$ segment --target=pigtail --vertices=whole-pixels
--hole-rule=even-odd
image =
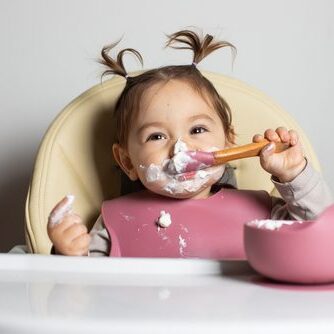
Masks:
[[[229,47],[231,48],[234,60],[236,53],[236,48],[230,43],[226,41],[215,41],[212,35],[206,34],[204,38],[201,36],[190,30],[182,30],[171,35],[167,35],[168,39],[166,46],[171,47],[175,49],[188,49],[193,51],[193,64],[196,65],[206,57],[214,51],[220,48]],[[188,46],[177,46],[174,44],[184,44]]]
[[[119,41],[104,47],[101,51],[102,60],[99,60],[99,62],[109,68],[105,71],[102,74],[101,78],[102,78],[106,75],[118,75],[122,76],[127,79],[128,79],[128,74],[126,70],[124,65],[123,58],[126,53],[132,53],[140,62],[143,67],[143,59],[140,53],[136,50],[131,48],[127,48],[120,51],[117,55],[116,60],[109,56],[109,52],[119,43]]]

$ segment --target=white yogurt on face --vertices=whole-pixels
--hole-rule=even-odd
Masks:
[[[205,178],[208,174],[208,172],[204,170],[198,170],[196,174],[196,176],[197,176],[201,179]]]
[[[188,148],[185,142],[182,141],[179,137],[174,146],[174,155],[175,155],[180,152],[183,152],[188,151]]]
[[[284,225],[291,225],[295,223],[303,223],[303,221],[298,221],[278,220],[271,220],[267,219],[269,220],[255,220],[248,223],[247,224],[247,225],[252,226],[254,226],[261,229],[274,230],[278,230]]]
[[[210,170],[203,170],[197,171],[193,178],[184,181],[180,181],[175,178],[170,178],[164,187],[164,190],[169,193],[172,194],[190,193],[198,191],[201,188],[209,181],[213,179],[216,181],[218,181],[222,174],[225,167],[215,167]]]
[[[194,160],[186,153],[184,152],[179,152],[170,160],[170,164],[168,166],[168,171],[171,173],[182,173],[185,169],[188,164]]]
[[[181,173],[185,168],[188,164],[190,162],[193,160],[187,153],[188,149],[187,145],[179,138],[175,144],[174,147],[174,155],[172,159],[170,159],[167,166],[168,172],[172,174]]]
[[[162,169],[160,166],[153,164],[151,164],[148,168],[146,172],[146,178],[148,182],[154,182],[160,180],[165,175],[162,175]]]
[[[177,195],[185,193],[193,193],[204,187],[208,182],[213,180],[216,183],[222,175],[224,170],[224,166],[217,166],[202,170],[197,170],[191,178],[182,180],[182,175],[175,175],[175,169],[176,173],[180,173],[184,168],[193,159],[185,153],[188,149],[187,145],[179,138],[174,146],[174,155],[172,159],[166,159],[159,165],[151,164],[147,167],[142,165],[138,166],[144,171],[146,168],[145,175],[146,181],[152,183],[156,183],[156,186],[171,195]],[[171,165],[173,171],[169,170]],[[217,148],[211,148],[214,150]]]

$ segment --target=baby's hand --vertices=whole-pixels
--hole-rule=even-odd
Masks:
[[[48,221],[48,235],[54,246],[57,254],[79,256],[88,255],[90,239],[86,226],[82,222],[82,218],[78,215],[71,212],[72,204],[74,200],[74,196],[67,196],[57,204],[50,213]]]
[[[264,170],[276,177],[283,183],[292,181],[305,168],[306,162],[303,152],[302,146],[299,140],[298,134],[293,130],[288,131],[285,127],[280,127],[275,130],[270,129],[266,130],[263,136],[258,134],[253,137],[253,142],[261,142],[264,138],[272,142],[262,149],[260,156],[260,163]],[[275,142],[281,142],[289,144],[291,146],[286,150],[279,153],[275,153]]]

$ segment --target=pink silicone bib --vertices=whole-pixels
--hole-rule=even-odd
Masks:
[[[140,192],[118,198],[104,203],[102,209],[103,218],[111,239],[111,256],[140,257],[193,257],[215,259],[245,259],[245,255],[243,243],[243,224],[252,219],[266,219],[270,216],[271,202],[269,195],[262,191],[245,191],[224,189],[206,199],[176,199],[160,196],[147,191]],[[171,214],[172,224],[166,228],[158,227],[157,222],[162,210]]]

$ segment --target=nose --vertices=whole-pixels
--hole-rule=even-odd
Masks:
[[[169,155],[171,157],[178,153],[178,152],[187,151],[189,150],[186,142],[185,142],[180,138],[176,139],[170,148]]]
[[[170,143],[168,155],[168,157],[171,158],[175,155],[175,147],[178,140],[178,139],[175,140]]]
[[[174,155],[174,149],[175,143],[171,145],[170,146],[168,152],[168,158],[171,159]]]

